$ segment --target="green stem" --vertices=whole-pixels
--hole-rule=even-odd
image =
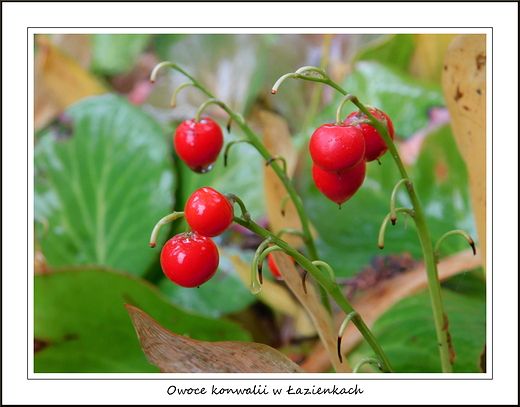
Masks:
[[[430,234],[423,211],[412,182],[408,182],[406,185],[412,203],[414,216],[413,216],[421,244],[426,270],[428,282],[428,286],[437,336],[442,369],[443,373],[451,373],[453,369],[450,359],[450,344],[448,338],[449,333],[447,329],[443,329],[444,323],[444,306],[442,302],[441,287],[437,270],[437,264]],[[384,125],[372,115],[368,109],[356,98],[352,98],[352,102],[372,121],[372,125],[383,138],[399,170],[403,179],[409,179],[408,175],[396,147]],[[345,91],[335,84],[333,87],[339,90],[346,95]],[[329,78],[327,82],[331,82]]]
[[[425,216],[411,181],[406,184],[413,207],[414,215],[414,219],[422,249],[427,274],[428,286],[432,307],[441,361],[442,371],[446,373],[452,372],[452,366],[450,358],[450,346],[449,333],[444,324],[444,309],[437,269],[437,265],[430,234],[427,224]],[[409,179],[407,172],[403,163],[386,127],[354,96],[347,93],[343,88],[333,81],[321,70],[306,67],[296,71],[293,75],[287,74],[282,77],[284,80],[288,78],[304,79],[309,81],[320,82],[332,87],[342,94],[348,97],[370,120],[372,125],[378,132],[386,143],[403,179]],[[299,73],[306,71],[315,71],[320,73],[320,76],[314,76],[306,75]],[[282,82],[282,79],[276,82],[272,92],[275,93]]]
[[[156,242],[159,231],[162,226],[183,216],[184,216],[184,212],[174,212],[168,215],[167,215],[158,221],[154,227],[151,234],[150,241],[150,245],[151,249],[156,247]]]
[[[432,306],[441,362],[442,370],[445,374],[452,372],[452,365],[450,359],[450,352],[449,333],[447,329],[443,329],[444,325],[444,309],[437,269],[437,265],[430,234],[427,224],[425,216],[411,181],[406,184],[413,207],[414,214],[413,218],[415,222],[424,257],[428,283],[428,287]],[[409,179],[407,172],[398,152],[396,147],[391,138],[387,128],[354,96],[350,96],[350,100],[371,120],[373,126],[383,138],[400,172],[403,179]],[[344,95],[349,94],[337,84],[327,77],[322,79],[313,77],[307,77],[299,75],[299,78],[322,82],[334,88]]]
[[[472,248],[474,256],[476,254],[476,250],[474,242],[470,235],[466,232],[462,230],[458,229],[457,230],[453,230],[446,233],[438,240],[434,248],[434,252],[436,257],[436,261],[438,262],[438,260],[440,252],[440,247],[445,239],[450,236],[457,234],[458,234],[464,237]]]
[[[277,246],[290,256],[312,275],[313,277],[334,300],[343,311],[347,314],[351,314],[355,311],[349,302],[344,296],[337,283],[332,281],[310,260],[293,248],[286,242],[274,234],[263,228],[251,220],[246,221],[241,218],[235,217],[234,221],[238,224],[246,228],[256,234],[265,239],[270,239],[270,243]],[[381,347],[374,336],[361,317],[355,317],[352,321],[376,354],[380,360],[384,371],[389,372],[395,372]]]
[[[176,107],[176,103],[177,95],[182,88],[189,86],[193,86],[193,83],[191,82],[185,82],[177,87],[172,95],[170,105],[172,107]]]

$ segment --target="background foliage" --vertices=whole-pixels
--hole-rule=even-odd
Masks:
[[[159,219],[174,210],[182,210],[188,195],[203,185],[240,196],[257,222],[269,225],[262,186],[264,163],[254,149],[244,143],[234,145],[226,168],[221,156],[210,173],[202,175],[189,171],[175,156],[171,139],[177,123],[192,118],[205,98],[200,91],[188,87],[180,93],[174,110],[169,105],[173,89],[186,80],[174,71],[164,71],[155,85],[149,83],[150,72],[160,60],[175,61],[251,124],[252,129],[262,134],[258,111],[272,110],[285,118],[299,156],[294,179],[314,227],[320,256],[333,267],[340,282],[350,281],[372,265],[377,256],[422,258],[413,223],[401,220],[387,231],[384,252],[377,249],[378,228],[387,212],[390,194],[400,175],[388,155],[368,166],[367,178],[361,190],[340,210],[317,191],[310,178],[310,160],[305,145],[316,126],[333,121],[340,95],[315,83],[287,80],[275,97],[269,91],[278,77],[305,65],[323,65],[332,78],[364,103],[374,105],[389,114],[396,130],[396,139],[426,213],[434,241],[450,229],[463,228],[476,238],[465,164],[458,151],[446,116],[440,82],[442,56],[451,36],[405,35],[166,35],[43,35],[37,39],[35,83],[35,174],[34,222],[35,234],[34,319],[35,372],[153,372],[158,370],[144,358],[124,303],[141,308],[171,331],[206,341],[236,340],[264,342],[300,362],[312,355],[318,343],[314,330],[300,326],[276,299],[265,302],[252,295],[231,261],[234,254],[249,262],[260,240],[236,226],[215,240],[221,251],[221,262],[215,278],[198,289],[179,288],[164,278],[157,260],[163,241],[186,228],[182,220],[162,229],[155,251],[147,246],[152,228]],[[427,294],[422,292],[400,300],[377,320],[373,330],[398,372],[439,372],[434,330]],[[481,372],[480,356],[485,346],[486,291],[481,270],[460,269],[461,274],[444,283],[444,295],[457,356],[454,372]],[[443,245],[442,256],[455,254],[468,247],[464,239],[450,238]],[[369,347],[362,343],[346,357],[353,363],[372,354]],[[226,127],[227,118],[220,108],[212,104],[205,113]],[[241,138],[238,126],[231,126],[225,141]],[[400,205],[406,205],[406,195],[399,195]],[[426,48],[431,58],[423,62]],[[346,105],[343,116],[354,109]]]

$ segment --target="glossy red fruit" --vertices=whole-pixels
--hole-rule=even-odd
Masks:
[[[160,260],[162,269],[167,278],[179,286],[191,288],[199,286],[206,282],[213,277],[217,270],[219,263],[219,253],[216,245],[211,239],[193,232],[179,234],[168,240],[161,251]]]
[[[361,131],[356,127],[340,124],[325,124],[316,129],[310,139],[309,150],[313,162],[322,170],[336,173],[340,173],[356,166],[362,161],[365,153],[365,140]]]
[[[366,146],[365,157],[366,161],[370,162],[378,159],[388,151],[388,147],[377,130],[369,124],[359,124],[354,126],[361,130],[365,139]],[[388,126],[389,133],[393,141],[394,138],[394,129],[393,124],[389,117],[383,111],[369,110],[379,121],[383,117],[386,119]],[[368,118],[363,112],[359,111],[358,112],[354,112],[348,116],[344,122],[345,124],[349,124],[355,121]]]
[[[366,163],[363,159],[357,166],[340,174],[331,173],[323,170],[313,163],[312,168],[312,178],[318,190],[326,196],[326,197],[340,206],[354,195],[363,183],[366,173]]]
[[[268,266],[271,272],[275,278],[279,280],[283,280],[283,278],[275,263],[274,258],[271,252],[267,254],[268,264]],[[291,256],[291,261],[295,262],[293,258]]]
[[[225,232],[231,225],[233,221],[234,213],[232,204],[228,201],[224,195],[210,187],[204,187],[195,191],[188,199],[185,206],[185,219],[193,231],[208,237],[215,237]]]
[[[201,118],[198,123],[193,119],[182,122],[177,128],[174,135],[174,147],[178,155],[189,168],[198,173],[205,173],[211,169],[221,150],[224,142],[222,131],[219,125],[210,118]]]

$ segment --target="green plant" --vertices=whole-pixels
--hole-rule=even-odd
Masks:
[[[216,103],[226,111],[232,120],[236,122],[246,134],[246,141],[254,146],[266,160],[266,164],[272,166],[282,182],[296,207],[302,224],[302,231],[294,231],[303,236],[312,258],[302,255],[281,238],[260,226],[251,219],[245,205],[238,197],[234,196],[235,200],[240,205],[242,217],[235,217],[235,222],[262,237],[264,241],[258,246],[251,268],[251,291],[254,295],[260,292],[262,281],[257,270],[264,250],[281,250],[293,258],[304,270],[302,281],[305,287],[305,276],[309,272],[320,285],[323,290],[347,313],[347,321],[352,321],[360,331],[377,355],[377,364],[383,372],[392,372],[393,368],[380,345],[363,321],[362,316],[355,311],[339,289],[332,268],[326,263],[318,259],[309,229],[308,219],[294,188],[288,177],[284,158],[279,156],[271,156],[261,142],[251,130],[241,115],[235,113],[222,102],[217,99],[195,79],[173,62],[163,62],[155,67],[151,76],[153,82],[159,69],[168,66],[180,72],[190,79],[190,84],[204,92],[210,98],[199,111],[209,103]],[[436,268],[436,262],[429,232],[419,201],[390,135],[386,115],[381,114],[376,118],[372,112],[354,96],[349,94],[327,76],[325,71],[317,67],[306,66],[283,76],[273,85],[272,94],[276,93],[281,83],[288,78],[295,78],[324,83],[332,87],[345,95],[338,108],[336,122],[341,122],[338,118],[344,103],[348,101],[353,102],[366,117],[367,121],[383,139],[391,153],[403,178],[397,184],[394,191],[405,184],[412,203],[412,208],[395,208],[395,194],[392,195],[389,215],[385,220],[381,229],[384,233],[388,218],[395,224],[398,212],[405,212],[415,220],[425,259],[430,293],[443,371],[450,372],[453,356],[447,318],[444,311]],[[348,193],[342,191],[339,184],[329,181],[325,183],[322,191],[332,191],[329,198],[339,204],[351,197],[361,184],[365,173],[365,161],[361,155],[362,168],[356,171],[357,181],[352,184],[348,181]],[[313,176],[320,186],[321,174]],[[330,309],[327,295],[324,299],[324,305]],[[319,266],[326,268],[328,277],[323,274]],[[328,173],[340,180],[342,174]],[[364,141],[360,131],[360,136],[364,154]],[[316,175],[316,164],[312,172]],[[277,161],[282,161],[283,167],[279,165]],[[379,247],[384,247],[380,239]],[[356,129],[349,126],[345,129]],[[338,172],[341,168],[334,168]],[[326,134],[330,132],[327,128]]]
[[[308,146],[312,133],[324,123],[342,122],[345,116],[357,116],[353,126],[370,128],[371,119],[341,93],[321,83],[319,71],[300,70],[305,77],[285,84],[275,97],[267,94],[279,74],[302,64],[304,54],[279,53],[292,41],[309,44],[310,37],[209,35],[148,36],[145,55],[165,59],[174,58],[192,78],[175,69],[163,73],[155,87],[139,76],[127,76],[133,62],[118,58],[118,70],[89,70],[90,78],[101,75],[106,94],[80,100],[75,85],[56,87],[51,100],[67,95],[66,108],[50,126],[37,126],[35,147],[35,372],[119,372],[172,371],[165,361],[182,354],[182,346],[163,356],[148,354],[154,337],[138,321],[130,306],[143,310],[166,329],[205,342],[208,350],[217,341],[239,341],[246,355],[251,341],[269,345],[274,353],[289,355],[307,372],[389,371],[384,356],[396,372],[441,372],[441,368],[421,245],[417,244],[414,206],[406,188],[409,181],[420,198],[442,284],[440,289],[456,358],[452,371],[477,373],[484,365],[480,357],[485,343],[486,303],[485,280],[479,271],[485,243],[476,241],[478,252],[473,259],[462,238],[475,234],[466,168],[445,118],[446,109],[438,82],[429,84],[408,70],[409,58],[389,66],[387,62],[405,42],[410,52],[421,42],[407,35],[386,36],[367,58],[362,51],[355,59],[344,55],[340,62],[352,64],[347,72],[339,68],[328,47],[349,40],[350,36],[310,36],[322,43],[322,65],[339,86],[390,115],[395,129],[395,142],[408,176],[405,180],[391,153],[379,156],[377,164],[366,161],[361,187],[338,210],[316,186]],[[219,250],[218,271],[196,290],[173,284],[160,269],[160,250],[147,249],[147,236],[155,223],[149,245],[162,247],[169,238],[193,229],[186,214],[187,202],[196,190],[213,187],[227,199],[216,229],[210,220],[201,224],[213,233],[226,230],[213,239]],[[181,122],[204,115],[222,127],[224,142],[212,163],[188,167],[172,143],[172,134]],[[64,67],[60,72],[39,74],[44,78],[60,76],[62,83],[70,83],[63,69],[84,84],[76,69],[53,53],[43,68]],[[128,54],[109,52],[112,46],[125,46],[126,36],[93,49],[99,56]],[[283,282],[262,274],[262,262],[275,263]],[[221,354],[213,356],[231,371],[241,367]],[[131,54],[148,76],[151,66],[143,68],[144,54]],[[364,105],[385,128],[388,122],[369,105]],[[286,252],[302,255],[293,264]],[[191,372],[189,365],[177,365],[178,371]],[[204,51],[194,54],[188,51],[200,45]],[[138,330],[141,349],[130,323]],[[346,174],[330,174],[340,181]],[[53,82],[46,81],[46,88],[54,90]]]

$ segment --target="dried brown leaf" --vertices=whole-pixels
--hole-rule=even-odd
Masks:
[[[287,285],[305,308],[315,326],[325,350],[329,363],[331,362],[337,373],[348,373],[353,371],[346,360],[340,363],[337,353],[337,330],[334,326],[332,318],[320,300],[320,297],[309,280],[306,286],[307,293],[303,290],[302,279],[295,266],[288,256],[280,252],[273,252],[273,256],[276,264]],[[308,279],[312,278],[309,274]]]
[[[304,372],[300,367],[275,349],[263,344],[237,341],[211,342],[206,342],[185,337],[172,332],[163,327],[142,310],[133,306],[125,304],[133,323],[143,350],[149,362],[159,368],[162,373],[300,373]]]

